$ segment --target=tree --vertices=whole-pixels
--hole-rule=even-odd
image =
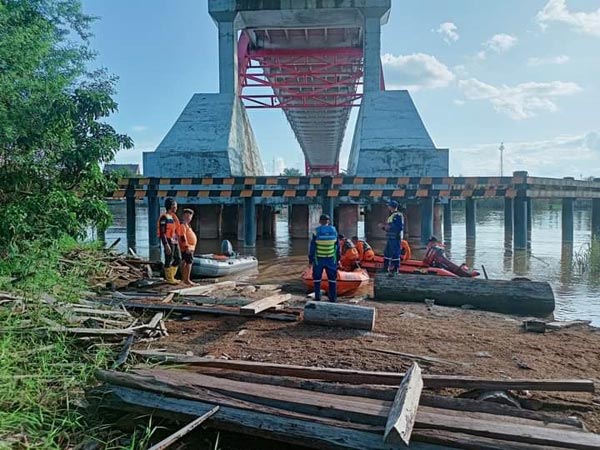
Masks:
[[[302,173],[296,168],[285,168],[283,172],[283,176],[302,176]]]
[[[103,199],[114,187],[113,182],[103,174],[100,165],[112,160],[119,149],[133,147],[130,137],[118,133],[102,120],[118,109],[113,97],[116,79],[102,70],[87,72],[87,66],[95,57],[88,44],[92,18],[84,14],[78,0],[0,0],[0,247],[15,246],[21,249],[29,242],[41,239],[56,239],[64,235],[81,237],[89,225],[107,226],[111,218]]]

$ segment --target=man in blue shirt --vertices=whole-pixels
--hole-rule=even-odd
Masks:
[[[328,296],[330,302],[336,302],[337,294],[337,268],[339,257],[339,247],[337,230],[330,223],[330,219],[328,215],[320,215],[320,225],[316,229],[310,244],[309,257],[309,262],[313,268],[313,279],[315,295],[315,301],[321,301],[321,289],[320,289],[323,270],[326,270],[329,289]]]
[[[402,213],[398,212],[399,204],[397,201],[393,200],[388,203],[389,214],[385,224],[380,224],[382,229],[386,232],[387,243],[384,252],[384,271],[388,271],[388,275],[392,276],[398,273],[401,255],[401,245],[403,230],[403,218]]]

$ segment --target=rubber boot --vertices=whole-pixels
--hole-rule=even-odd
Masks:
[[[168,284],[175,285],[179,284],[179,281],[175,279],[175,275],[177,271],[177,267],[168,267],[166,268],[165,269],[165,279]]]
[[[321,281],[314,281],[314,285],[315,301],[321,301]]]
[[[335,303],[336,303],[337,299],[337,283],[335,282],[330,282],[329,284],[329,288],[328,297],[330,302]]]

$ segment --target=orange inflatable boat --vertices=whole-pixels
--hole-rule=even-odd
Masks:
[[[443,268],[430,267],[421,261],[415,260],[406,260],[401,262],[399,273],[404,274],[415,274],[432,275],[448,277],[457,277],[459,276]],[[368,272],[373,273],[383,269],[383,257],[379,255],[376,255],[374,261],[363,261],[360,263],[361,267],[367,270]]]
[[[361,287],[368,284],[370,278],[369,275],[365,269],[356,269],[350,272],[346,271],[338,270],[337,275],[337,292],[338,296],[350,294],[354,292]],[[312,276],[312,267],[309,267],[303,272],[302,277],[304,284],[309,292],[315,291]],[[328,284],[326,272],[324,270],[321,283],[321,289],[327,292],[328,290]]]

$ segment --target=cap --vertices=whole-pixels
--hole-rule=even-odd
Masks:
[[[330,219],[329,215],[325,214],[321,215],[319,220],[322,221],[329,221]]]
[[[397,201],[393,200],[392,200],[388,202],[387,201],[387,205],[391,207],[397,208],[399,207],[399,203]]]
[[[186,208],[183,211],[183,213],[194,214],[194,211],[192,209]]]

